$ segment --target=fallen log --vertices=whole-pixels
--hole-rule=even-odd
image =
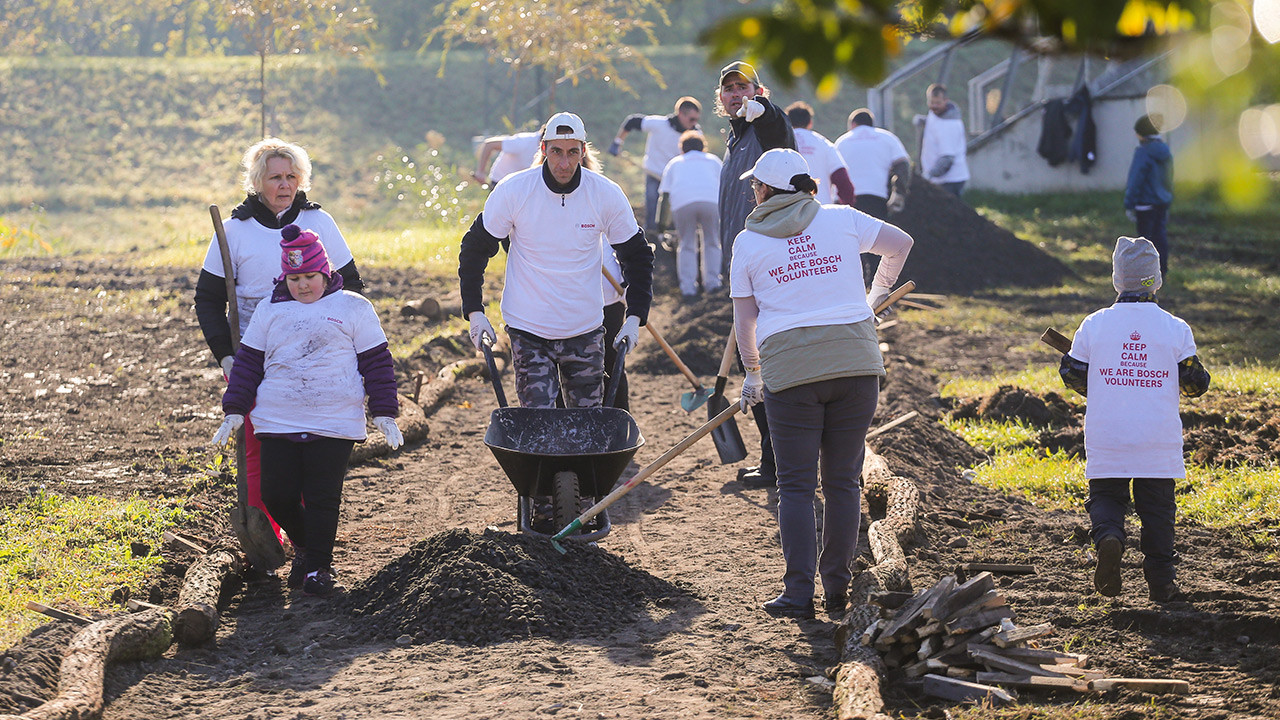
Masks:
[[[218,605],[224,586],[236,578],[240,564],[236,555],[226,549],[209,552],[191,565],[186,572],[178,598],[174,635],[178,642],[184,645],[199,645],[213,638],[219,624]]]
[[[837,717],[841,720],[860,720],[884,717],[880,712],[884,705],[880,690],[880,679],[886,670],[879,652],[861,644],[861,636],[850,632],[841,646],[841,661],[836,673],[833,697]],[[869,605],[862,605],[850,611],[841,623],[856,626],[860,624],[869,625],[878,619],[878,609]]]
[[[103,689],[105,669],[109,663],[153,658],[163,653],[171,644],[174,613],[169,609],[117,615],[87,625],[72,638],[61,664],[57,694],[49,701],[18,716],[0,714],[0,720],[85,720],[98,717],[103,709]]]
[[[401,412],[397,422],[406,444],[420,441],[428,435],[429,428],[423,407],[403,395],[399,395]],[[388,455],[391,451],[384,435],[379,431],[371,431],[364,443],[357,444],[353,449],[349,462],[354,464],[376,457]],[[453,387],[450,381],[448,391],[452,392]]]

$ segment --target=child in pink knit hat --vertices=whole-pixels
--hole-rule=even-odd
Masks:
[[[218,446],[226,441],[249,413],[256,437],[261,441],[262,497],[269,511],[296,546],[288,583],[309,595],[328,596],[338,590],[332,563],[345,470],[355,442],[366,440],[364,397],[374,423],[394,451],[404,440],[394,419],[399,411],[392,357],[373,305],[361,295],[342,289],[342,275],[331,271],[324,247],[316,233],[290,224],[281,230],[281,274],[269,302],[262,302],[253,315],[236,354],[223,404],[226,418],[212,441]]]

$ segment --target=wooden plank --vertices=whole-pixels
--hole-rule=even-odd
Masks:
[[[1006,605],[989,609],[970,615],[958,618],[953,621],[944,624],[949,634],[958,634],[972,631],[998,624],[1004,619],[1012,619],[1015,615],[1014,611]]]
[[[163,606],[152,604],[147,602],[134,599],[127,600],[126,608],[132,612],[138,612],[153,609],[163,609]]]
[[[895,609],[899,608],[913,597],[912,593],[900,591],[886,591],[869,594],[868,602],[879,606],[886,609]]]
[[[878,327],[877,325],[877,330],[881,331],[886,330],[895,326],[900,323],[898,319],[892,319],[882,322]]]
[[[1190,690],[1189,682],[1174,679],[1152,678],[1148,679],[1138,678],[1107,678],[1090,681],[1090,689],[1096,691],[1103,692],[1119,688],[1125,688],[1155,694],[1188,694]]]
[[[83,625],[86,625],[92,622],[90,619],[51,607],[35,601],[29,601],[26,605],[27,609],[43,614],[54,619],[72,622]]]
[[[882,636],[898,636],[901,631],[908,628],[914,622],[920,619],[920,613],[925,605],[929,602],[942,583],[940,580],[933,587],[918,594],[910,601],[903,606],[882,632]]]
[[[960,607],[966,605],[974,600],[995,589],[994,576],[989,572],[984,572],[974,576],[956,588],[948,601],[949,607]]]
[[[968,604],[948,612],[944,619],[948,622],[986,610],[1008,604],[1004,596],[997,590],[991,590]]]
[[[947,575],[940,580],[936,587],[937,593],[921,608],[921,615],[926,619],[931,619],[939,617],[943,611],[949,604],[949,599],[956,586],[956,579],[954,575]]]
[[[970,657],[994,670],[1004,671],[1016,675],[1039,676],[1046,675],[1058,677],[1066,677],[1061,673],[1050,672],[1037,665],[1022,662],[1005,657],[997,653],[977,647],[970,646],[968,650]]]
[[[940,620],[934,619],[927,622],[916,628],[912,632],[914,638],[921,640],[931,636],[944,634],[944,627]]]
[[[865,439],[870,439],[912,420],[918,416],[918,411],[912,410],[885,424],[866,433]]]
[[[1098,670],[1086,670],[1075,665],[1067,664],[1060,665],[1044,663],[1038,666],[1047,673],[1051,673],[1086,679],[1086,680],[1101,679],[1108,677],[1105,672]]]
[[[982,649],[992,651],[1013,659],[1034,664],[1049,664],[1072,665],[1083,668],[1087,666],[1088,656],[1060,651],[1014,646],[1003,648],[993,645],[979,645]]]
[[[963,565],[964,569],[969,572],[988,572],[1006,574],[1037,574],[1037,568],[1035,565],[1025,564],[1008,564],[975,562]]]
[[[1001,631],[1001,627],[998,624],[969,634],[949,635],[943,640],[943,647],[947,648],[968,643],[977,644],[987,643],[993,636]]]
[[[1002,632],[993,637],[993,643],[1002,648],[1023,643],[1030,640],[1054,634],[1054,627],[1050,624],[1046,623],[1039,625],[1024,627]]]
[[[941,637],[937,635],[933,635],[923,640],[917,653],[917,658],[922,661],[928,659],[941,649]]]
[[[1090,691],[1090,685],[1088,681],[1067,677],[1057,677],[1015,674],[1003,672],[988,672],[978,671],[975,676],[975,680],[980,683],[999,685],[1010,687],[1040,689],[1063,689],[1082,693]]]
[[[961,667],[949,666],[944,673],[947,677],[971,680],[975,680],[977,672],[975,669]]]
[[[940,309],[934,306],[903,299],[901,299],[896,302],[901,306],[916,309],[934,311]]]
[[[1007,691],[1000,688],[934,674],[924,675],[923,693],[951,701],[979,700],[987,699],[995,703],[1013,703],[1016,697]]]
[[[180,545],[201,554],[207,553],[207,548],[200,545],[186,538],[169,531],[165,531],[162,536],[163,540],[166,542]]]

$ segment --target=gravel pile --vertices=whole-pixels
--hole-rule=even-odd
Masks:
[[[605,635],[636,619],[649,602],[684,594],[678,587],[635,569],[601,549],[576,543],[563,544],[568,553],[562,555],[545,539],[494,531],[478,534],[456,528],[427,538],[349,592],[350,613],[366,622],[373,633],[389,639],[409,635],[416,642],[446,640],[483,645],[532,636],[562,639]]]

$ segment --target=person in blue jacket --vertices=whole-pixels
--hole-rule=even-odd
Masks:
[[[1149,239],[1158,251],[1161,274],[1167,274],[1169,253],[1167,235],[1167,222],[1170,205],[1173,198],[1172,189],[1173,160],[1169,147],[1160,137],[1151,115],[1144,115],[1137,120],[1134,129],[1140,139],[1130,166],[1124,199],[1126,214],[1136,225],[1137,235]]]

